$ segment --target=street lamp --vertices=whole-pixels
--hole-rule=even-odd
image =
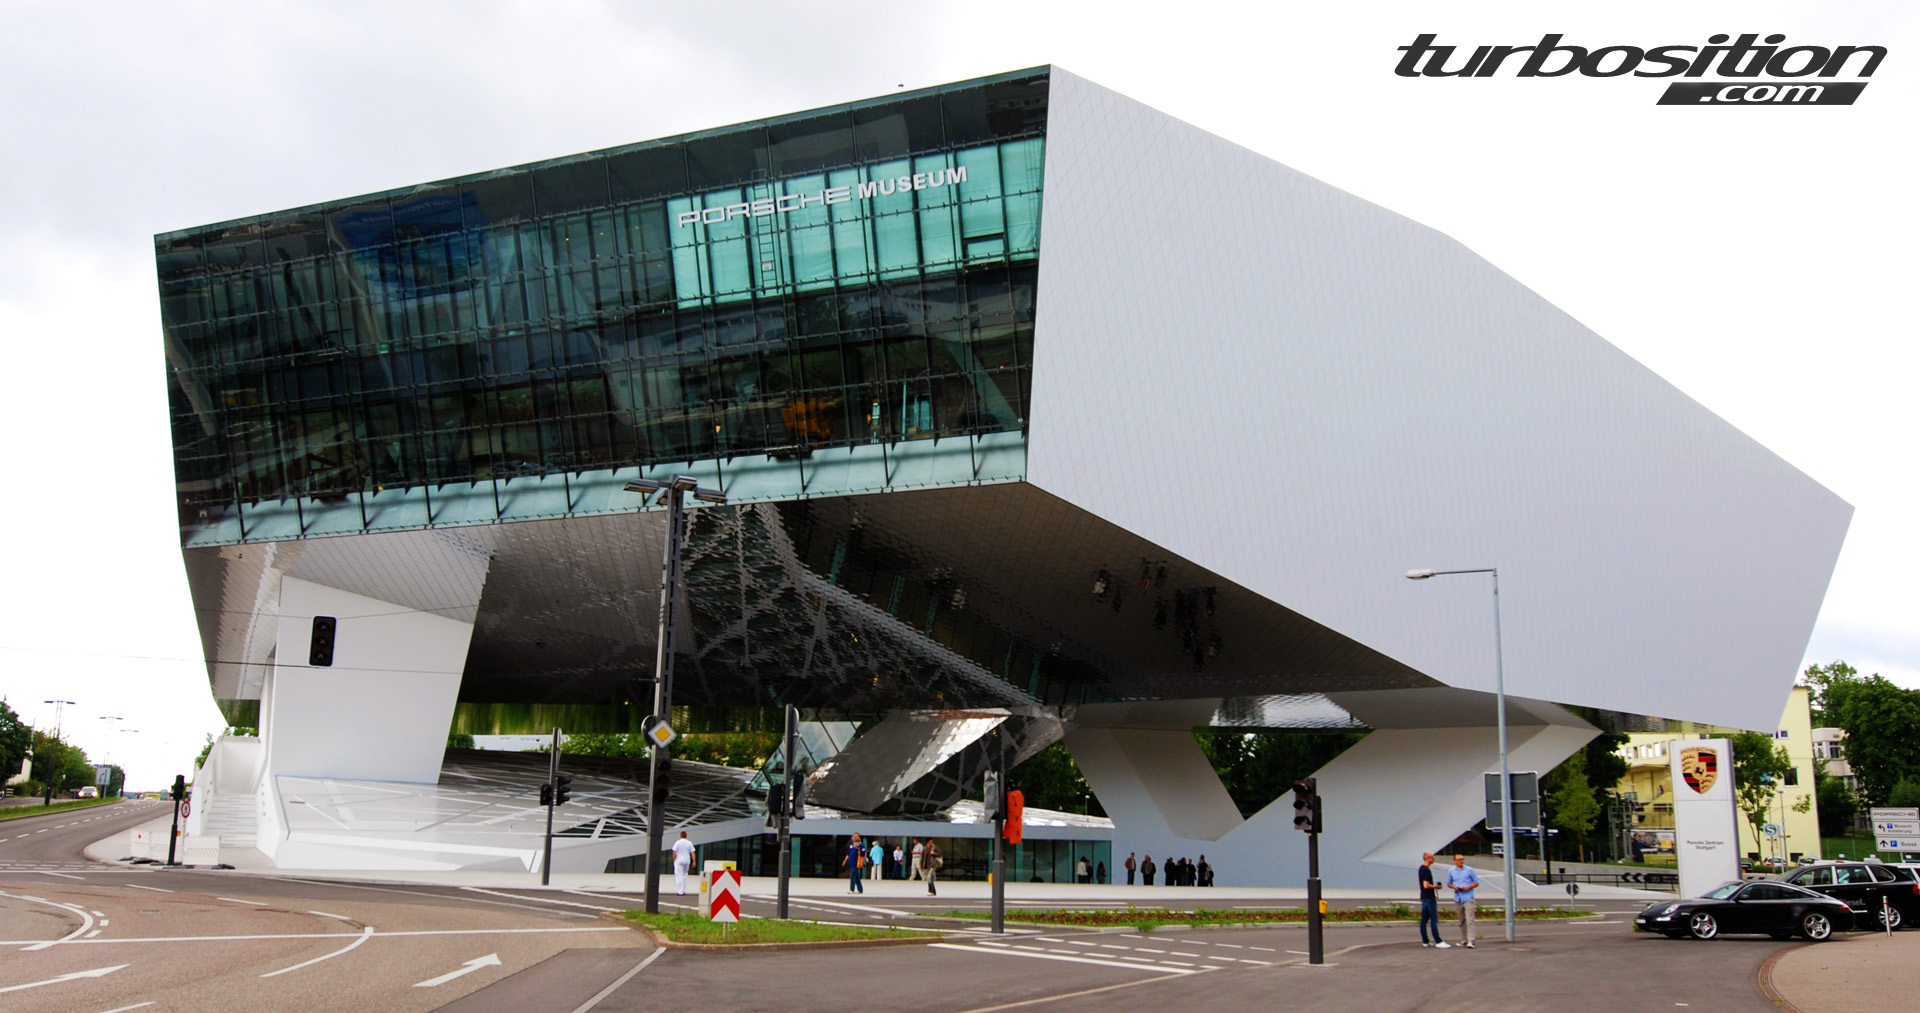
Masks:
[[[64,706],[77,705],[77,702],[68,700],[46,700],[42,703],[54,705],[55,711],[55,720],[56,728],[54,736],[56,740],[61,740],[62,716]]]
[[[1496,710],[1500,759],[1503,867],[1505,882],[1505,939],[1510,942],[1515,940],[1515,911],[1517,904],[1517,879],[1513,830],[1512,785],[1510,772],[1503,664],[1499,611],[1498,568],[1479,568],[1454,570],[1415,569],[1405,572],[1408,580],[1423,581],[1436,576],[1485,573],[1491,575],[1494,610],[1494,629],[1496,645]]]
[[[675,606],[681,572],[681,549],[684,521],[684,494],[691,492],[697,500],[712,504],[726,504],[725,492],[700,486],[693,475],[676,475],[666,480],[638,479],[626,483],[625,491],[643,494],[643,506],[649,499],[668,508],[654,678],[653,718],[663,722],[670,714],[672,669],[674,660]],[[654,741],[650,750],[647,814],[648,847],[645,877],[645,911],[656,914],[659,909],[660,857],[663,840],[662,816],[665,802],[658,788],[666,747]]]

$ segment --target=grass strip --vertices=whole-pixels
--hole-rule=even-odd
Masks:
[[[1031,924],[1089,927],[1130,927],[1148,929],[1171,925],[1221,925],[1306,923],[1306,908],[1251,910],[1238,909],[1177,911],[1163,908],[1131,908],[1088,910],[1007,910],[1005,920]],[[1378,907],[1331,908],[1323,919],[1329,923],[1417,921],[1418,912],[1407,904]],[[1591,911],[1544,907],[1518,909],[1516,919],[1537,920],[1590,917]],[[949,911],[947,917],[985,921],[991,915],[976,911]],[[1503,909],[1481,907],[1480,917],[1504,917]]]
[[[638,910],[624,911],[625,918],[647,925],[675,942],[698,944],[749,944],[890,939],[918,935],[897,929],[856,926],[828,925],[805,921],[753,918],[729,925],[713,922],[698,914],[685,912],[649,914]]]
[[[34,805],[12,806],[0,808],[0,821],[28,816],[55,813],[68,810],[89,808],[121,801],[118,797],[93,800],[77,800],[53,803],[52,805]]]

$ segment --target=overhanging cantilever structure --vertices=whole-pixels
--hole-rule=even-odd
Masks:
[[[746,706],[786,703],[869,719],[881,737],[846,752],[835,792],[877,812],[925,813],[960,798],[997,740],[1016,759],[1063,737],[1115,822],[1115,847],[1152,854],[1207,852],[1228,882],[1295,879],[1285,849],[1305,846],[1264,813],[1243,821],[1188,732],[1222,714],[1320,714],[1376,730],[1319,774],[1328,805],[1329,882],[1381,884],[1479,818],[1480,773],[1493,764],[1491,596],[1471,582],[1409,584],[1409,567],[1499,566],[1517,767],[1549,769],[1593,734],[1564,704],[1760,728],[1773,720],[1807,640],[1851,513],[1848,505],[1450,238],[1060,70],[1051,67],[158,236],[184,547],[217,698],[260,702],[262,850],[290,838],[276,777],[432,782],[457,703],[621,703],[649,673],[662,515],[619,491],[629,478],[687,473],[725,489],[731,506],[693,511],[678,702]],[[305,666],[309,619],[340,616],[336,665]]]

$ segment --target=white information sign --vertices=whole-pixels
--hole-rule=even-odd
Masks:
[[[1680,897],[1696,897],[1722,883],[1741,878],[1734,801],[1732,752],[1729,739],[1677,740],[1670,745],[1670,757],[1675,828],[1675,847]]]

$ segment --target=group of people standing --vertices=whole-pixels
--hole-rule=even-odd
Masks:
[[[901,840],[890,850],[877,838],[870,843],[864,842],[860,834],[853,833],[841,866],[849,871],[849,893],[864,893],[863,880],[869,877],[877,879],[925,880],[930,895],[936,895],[935,880],[944,860],[934,840]]]
[[[1127,885],[1134,885],[1137,872],[1143,884],[1149,886],[1155,885],[1156,875],[1164,871],[1164,884],[1168,886],[1191,886],[1214,887],[1214,870],[1202,853],[1197,862],[1183,857],[1177,859],[1168,858],[1164,869],[1155,863],[1150,855],[1136,860],[1135,853],[1130,852],[1123,866],[1126,872]]]
[[[1444,881],[1436,880],[1432,867],[1436,855],[1426,852],[1416,874],[1421,903],[1420,930],[1423,947],[1450,948],[1451,944],[1442,940],[1438,912],[1438,892],[1442,889],[1452,890],[1464,948],[1475,948],[1475,892],[1481,884],[1474,870],[1466,864],[1464,855],[1455,853],[1453,867],[1446,870]]]

